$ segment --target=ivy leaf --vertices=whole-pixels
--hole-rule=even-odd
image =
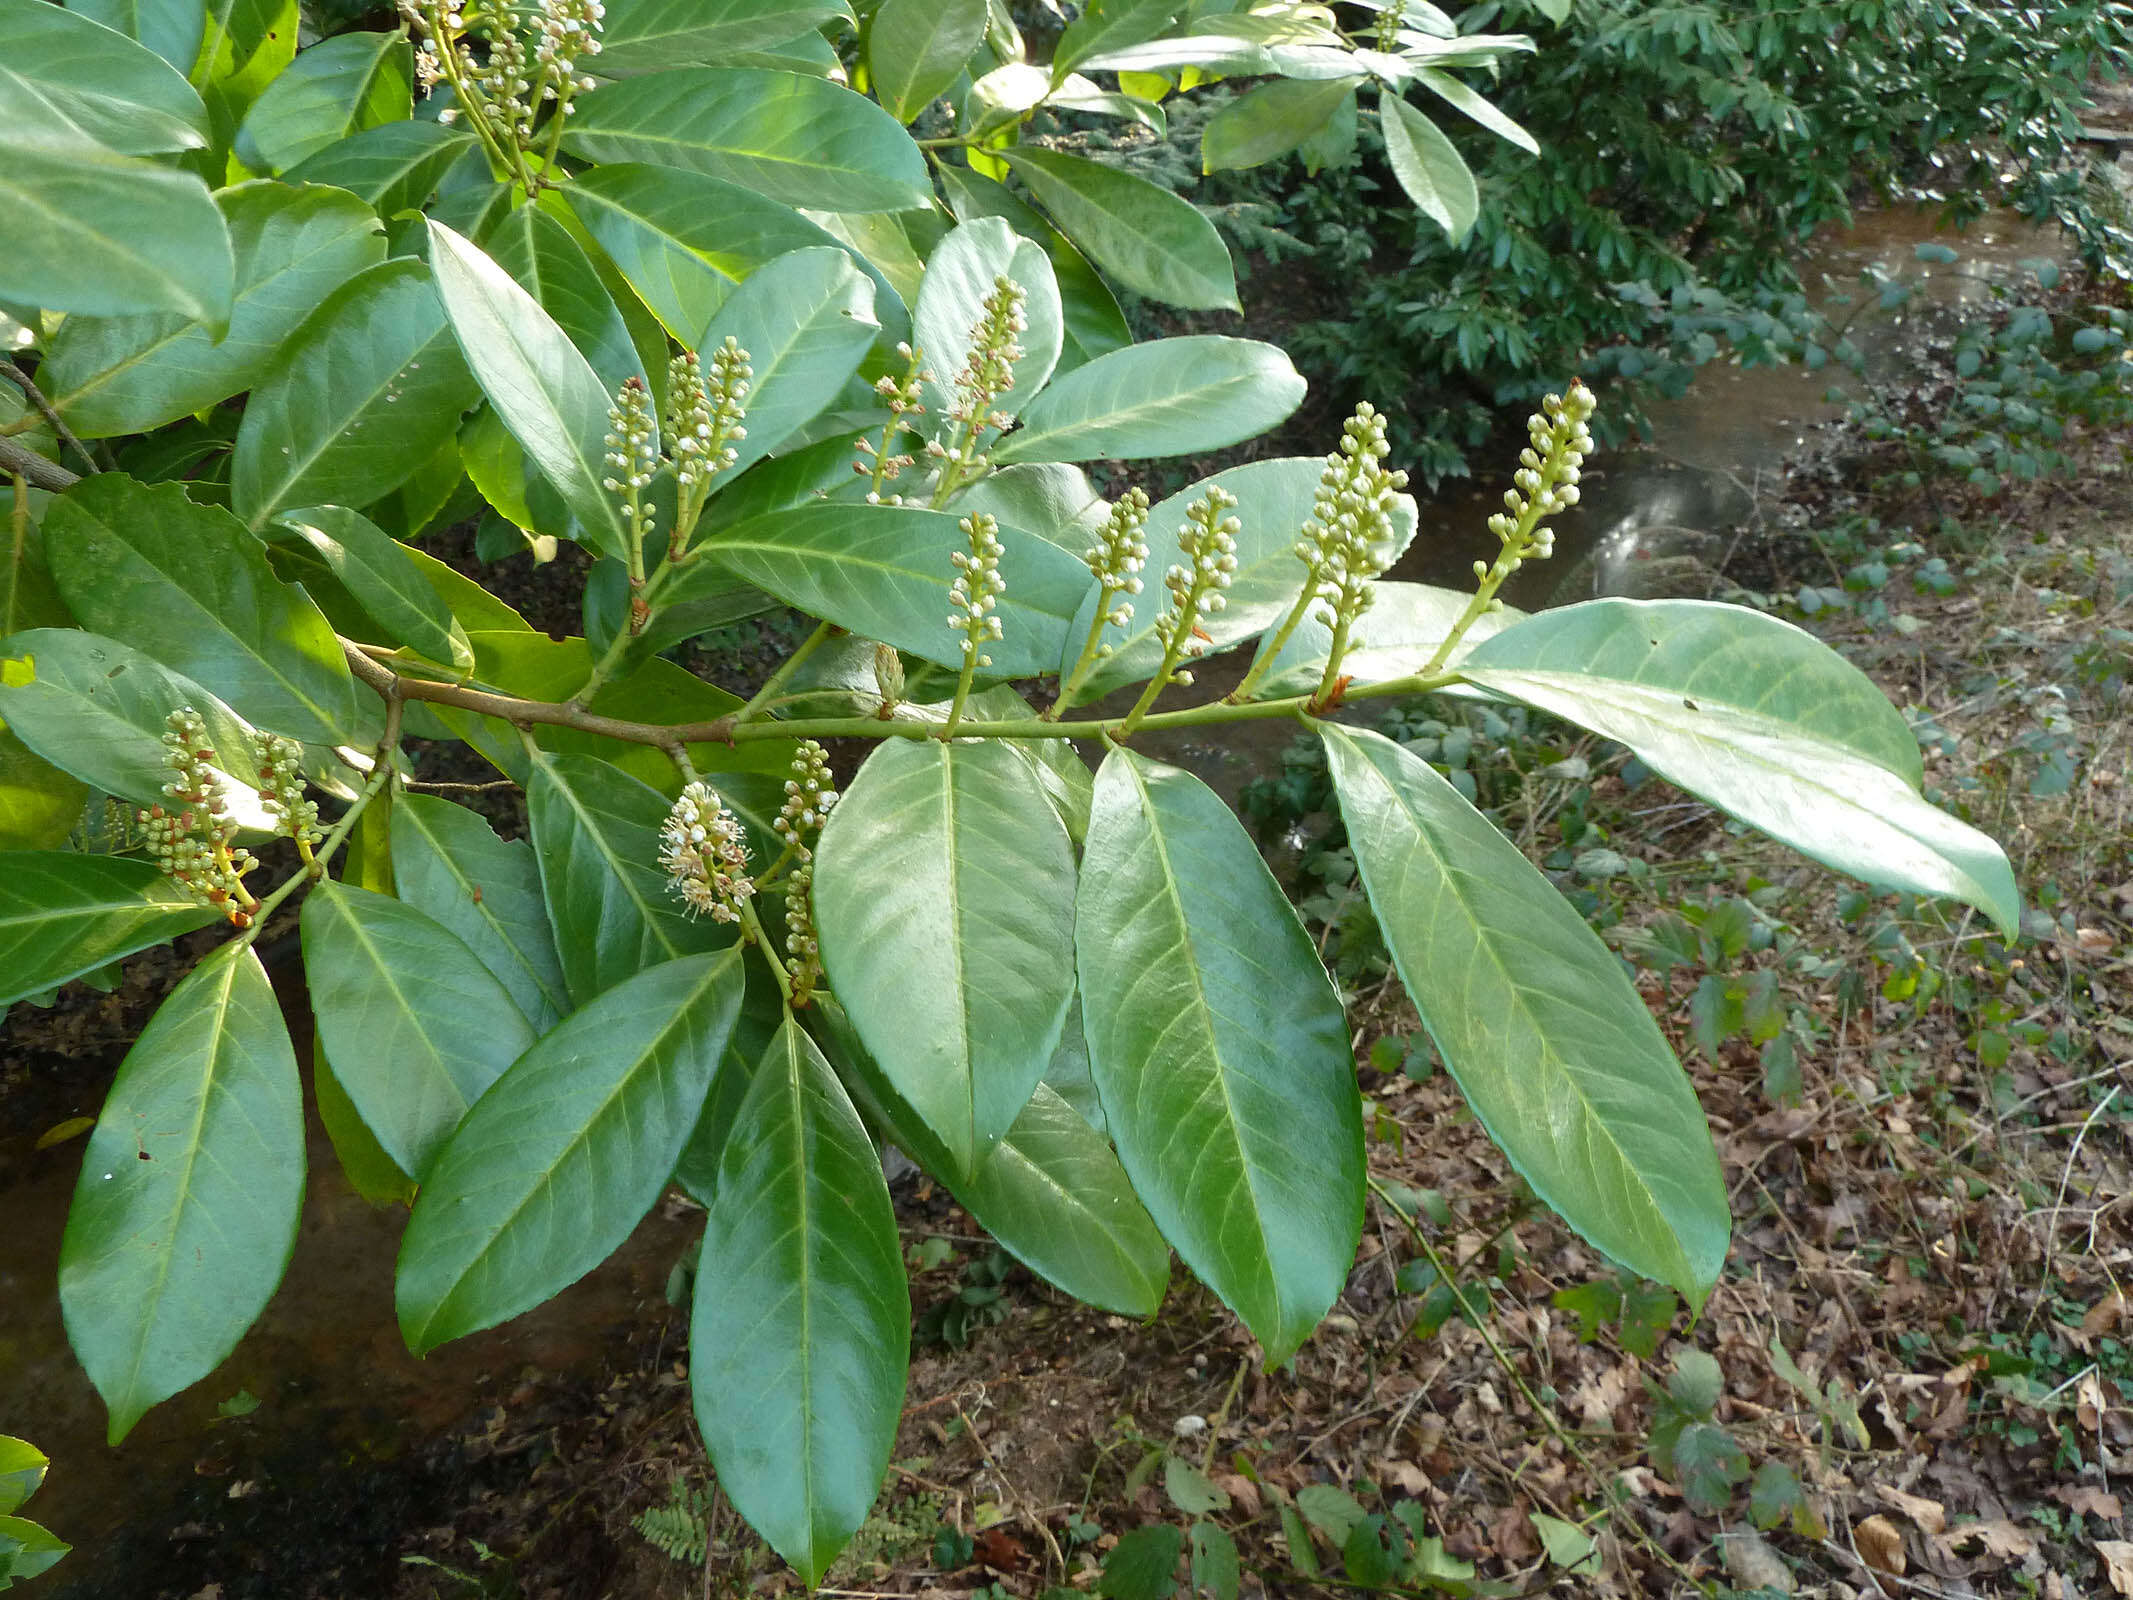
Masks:
[[[1144,459],[1213,451],[1266,431],[1294,412],[1307,387],[1283,351],[1270,344],[1212,334],[1153,340],[1101,356],[1058,379],[1021,411],[1020,426],[992,452],[996,461],[1066,461],[1101,458]]]
[[[391,850],[398,896],[462,939],[498,979],[537,1033],[546,1031],[571,1008],[543,899],[539,871],[532,848],[523,840],[504,841],[472,810],[434,796],[403,794],[395,798],[392,815]]]
[[[743,580],[810,614],[945,667],[960,668],[962,635],[948,625],[950,586],[957,574],[951,556],[970,547],[957,514],[916,508],[817,503],[765,514],[721,531],[702,547],[706,556]],[[1038,609],[1048,598],[1088,588],[1087,569],[1063,549],[1004,525],[998,531],[1008,588],[995,604],[1004,636],[987,647],[996,677],[1029,676],[1056,670],[1068,636],[1064,609]]]
[[[868,34],[868,68],[873,87],[882,105],[899,123],[908,124],[952,86],[984,37],[988,15],[985,0],[886,0],[875,15]]]
[[[567,152],[598,165],[650,161],[750,187],[785,204],[836,212],[898,211],[933,203],[923,155],[891,115],[860,94],[816,76],[755,68],[683,67],[608,83],[577,100],[562,141]]]
[[[334,632],[307,594],[275,578],[262,544],[224,510],[192,502],[178,483],[146,485],[118,473],[87,477],[49,505],[44,520],[54,578],[73,615],[86,627],[134,646],[235,705],[250,722],[308,743],[331,745],[354,740],[357,719],[353,682]]]
[[[69,426],[86,439],[144,432],[214,405],[251,386],[265,374],[283,340],[324,298],[352,275],[384,259],[384,237],[374,213],[355,197],[335,190],[252,181],[222,190],[213,198],[226,223],[234,255],[235,288],[227,334],[218,344],[206,325],[181,313],[69,318],[54,338],[37,380]]]
[[[1362,1119],[1342,1007],[1314,947],[1242,826],[1213,792],[1185,773],[1115,748],[1098,773],[1082,866],[1075,932],[1090,1064],[1122,1163],[1159,1227],[1192,1269],[1238,1312],[1276,1364],[1295,1350],[1339,1295],[1360,1233],[1363,1183]]]
[[[1745,608],[1690,601],[1601,600],[1535,615],[1476,647],[1461,669],[1473,683],[1526,702],[1625,744],[1661,776],[1827,865],[1874,883],[1960,899],[1981,908],[2011,938],[2020,917],[2019,895],[2005,856],[1995,842],[1921,799],[1918,746],[1903,718],[1863,673],[1801,629]]]
[[[967,1176],[1022,1112],[1058,1043],[1073,991],[1074,861],[1066,830],[1017,754],[988,742],[958,744],[927,740],[886,740],[871,754],[829,817],[819,845],[815,889],[824,971],[875,1061],[945,1148],[955,1177]]]
[[[305,972],[321,1043],[343,1090],[394,1164],[419,1183],[474,1101],[534,1042],[534,1031],[502,985],[462,941],[414,907],[383,894],[326,880],[307,893],[301,917]]]
[[[516,1316],[578,1280],[617,1248],[656,1201],[697,1118],[737,1014],[743,989],[742,952],[737,947],[718,954],[686,957],[644,970],[569,1017],[517,1060],[478,1101],[437,1158],[412,1214],[399,1256],[396,1297],[402,1334],[416,1353]]]
[[[1430,119],[1388,88],[1379,95],[1380,125],[1395,178],[1420,211],[1438,224],[1455,244],[1464,240],[1479,215],[1479,194],[1473,176],[1458,151]]]
[[[691,1328],[691,1385],[696,1415],[722,1487],[741,1513],[812,1588],[868,1515],[879,1492],[902,1411],[911,1311],[893,1209],[876,1153],[836,1077],[804,1031],[788,1016],[757,1071],[728,1139],[702,1245]]]
[[[602,486],[612,473],[605,461],[611,397],[597,374],[544,309],[474,244],[440,224],[431,223],[432,261],[444,310],[468,366],[503,422],[573,513],[589,545],[600,554],[620,556],[626,542],[616,498]]]
[[[578,1007],[649,966],[730,943],[732,935],[715,922],[692,920],[674,897],[659,864],[659,829],[670,806],[658,792],[608,763],[589,756],[565,754],[534,761],[527,787],[530,832],[539,864],[544,897],[570,998]]]
[[[246,404],[231,465],[231,508],[256,531],[283,507],[329,504],[364,507],[400,485],[427,463],[440,437],[453,431],[480,393],[454,343],[427,266],[402,257],[383,262],[351,277],[325,298],[288,339]]]
[[[9,851],[0,886],[0,1008],[218,920],[218,914],[177,887],[150,863],[115,857],[56,851]]]
[[[1186,200],[1148,180],[1083,157],[1029,145],[1000,152],[1064,232],[1123,287],[1152,299],[1188,309],[1237,310],[1234,270],[1226,247],[1208,219]]]
[[[1379,734],[1322,724],[1318,727],[1358,867],[1398,971],[1448,1067],[1482,1124],[1537,1193],[1600,1250],[1645,1276],[1670,1283],[1699,1305],[1723,1265],[1730,1223],[1726,1193],[1709,1133],[1692,1090],[1619,960],[1517,848],[1423,760]]]
[[[15,141],[0,169],[0,212],[9,218],[8,246],[0,256],[0,301],[89,317],[171,312],[205,324],[218,335],[230,315],[234,273],[229,231],[206,186],[196,175],[87,144],[57,145]]]
[[[0,0],[0,36],[8,40],[7,57],[0,64],[0,121],[16,145],[87,146],[130,156],[201,149],[210,143],[206,108],[184,76],[150,49],[86,16],[36,0]]]
[[[294,1244],[306,1164],[297,1063],[271,986],[250,945],[232,943],[215,951],[169,994],[122,1062],[88,1144],[61,1246],[59,1293],[70,1341],[109,1410],[109,1440],[116,1445],[148,1409],[218,1367],[263,1308],[281,1279]]]

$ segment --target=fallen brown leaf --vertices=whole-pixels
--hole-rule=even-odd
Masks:
[[[2133,1596],[2133,1541],[2098,1541],[2095,1547],[2105,1564],[2106,1577],[2120,1596]]]
[[[2050,1496],[2077,1512],[2096,1516],[2107,1521],[2117,1521],[2123,1518],[2123,1507],[2118,1497],[2096,1485],[2081,1484],[2056,1487],[2049,1491]]]
[[[1902,1535],[1896,1525],[1883,1516],[1875,1515],[1862,1520],[1853,1531],[1854,1541],[1859,1553],[1869,1566],[1893,1576],[1903,1576],[1907,1567]]]
[[[1939,1536],[1937,1541],[1943,1550],[1954,1553],[1974,1540],[1982,1542],[1986,1554],[2005,1560],[2018,1560],[2035,1552],[2037,1539],[2008,1520],[1991,1520],[1965,1524],[1951,1528]]]
[[[1794,1594],[1797,1584],[1793,1574],[1771,1545],[1758,1533],[1749,1528],[1730,1531],[1721,1536],[1726,1571],[1741,1587],[1772,1590],[1784,1595]]]
[[[1924,1532],[1930,1535],[1940,1534],[1946,1525],[1946,1511],[1942,1503],[1926,1497],[1916,1496],[1884,1486],[1877,1489],[1878,1496],[1886,1504],[1905,1515]]]

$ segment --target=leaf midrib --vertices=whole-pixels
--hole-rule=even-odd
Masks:
[[[1635,1162],[1631,1160],[1545,1028],[1539,1025],[1527,1000],[1525,988],[1514,981],[1507,966],[1495,954],[1499,940],[1494,934],[1476,939],[1477,948],[1488,951],[1514,1006],[1537,1038],[1547,1042],[1545,1056],[1575,1096],[1588,1125],[1602,1134],[1610,1151],[1667,1230],[1671,1251],[1687,1277],[1688,1260],[1669,1217]],[[1459,879],[1399,787],[1363,747],[1350,740],[1351,752],[1369,767],[1408,824],[1420,848],[1427,852],[1447,890],[1478,936],[1487,925],[1478,915]]]
[[[1176,922],[1178,943],[1198,1001],[1197,1012],[1208,1020],[1205,1030],[1210,1054],[1215,1062],[1213,1075],[1222,1098],[1225,1125],[1234,1133],[1240,1128],[1213,1022],[1214,1011],[1208,999],[1176,875],[1145,779],[1136,760],[1128,754],[1125,758],[1126,770],[1134,783],[1144,819],[1162,871],[1162,884]],[[1264,1228],[1259,1225],[1260,1201],[1253,1163],[1245,1152],[1241,1137],[1233,1137],[1239,1167],[1252,1203],[1248,1215],[1259,1242],[1260,1254],[1268,1265],[1267,1280],[1272,1291],[1277,1314],[1285,1321],[1287,1308],[1278,1275],[1272,1268],[1271,1248]]]

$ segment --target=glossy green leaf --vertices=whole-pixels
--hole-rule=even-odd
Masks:
[[[409,119],[412,114],[412,51],[402,33],[355,31],[323,39],[305,49],[267,87],[249,109],[236,135],[235,154],[248,168],[263,174],[279,173],[350,136],[373,127]]]
[[[746,401],[746,437],[735,445],[735,462],[719,480],[724,483],[778,447],[837,400],[881,330],[874,314],[874,286],[844,251],[822,245],[783,254],[747,278],[719,308],[694,346],[707,356],[730,336],[746,351],[753,371]]]
[[[1214,793],[1186,773],[1115,748],[1098,772],[1077,904],[1076,946],[1090,1064],[1121,1161],[1159,1227],[1188,1265],[1236,1311],[1277,1365],[1296,1349],[1340,1294],[1360,1236],[1364,1182],[1362,1116],[1342,1005],[1312,943],[1243,827]]]
[[[598,68],[602,75],[619,77],[695,65],[730,65],[735,54],[784,44],[834,21],[851,18],[843,0],[616,0],[606,8]]]
[[[988,13],[985,0],[885,0],[869,25],[868,66],[872,86],[883,107],[899,122],[908,124],[951,87],[985,35]]]
[[[1064,322],[1058,287],[1049,259],[1037,244],[1020,236],[1002,219],[987,217],[967,222],[950,231],[932,251],[913,310],[915,341],[926,358],[925,400],[934,417],[933,431],[944,435],[952,423],[956,376],[966,367],[985,313],[984,302],[1004,276],[1025,290],[1023,314],[1028,326],[1016,341],[1024,353],[1013,365],[1014,383],[999,408],[1020,413],[1039,395],[1057,364],[1064,337]]]
[[[0,727],[0,851],[46,850],[61,846],[70,836],[88,800],[87,787],[33,753],[11,733]]]
[[[1238,308],[1232,263],[1225,245],[1207,218],[1188,202],[1148,180],[1087,158],[1035,147],[1018,147],[1001,152],[1064,232],[1122,286],[1149,298],[1188,309],[1233,310]]]
[[[67,9],[142,43],[184,77],[199,56],[206,23],[206,9],[201,0],[68,0]]]
[[[1168,1285],[1170,1252],[1106,1139],[1054,1090],[1041,1083],[1013,1125],[965,1183],[944,1179],[961,1204],[1007,1250],[1048,1281],[1078,1299],[1124,1315],[1146,1318],[1159,1309]]]
[[[581,532],[601,554],[619,555],[626,544],[616,498],[601,485],[612,474],[605,461],[610,394],[590,365],[541,305],[473,244],[441,225],[431,224],[432,261],[445,311],[465,359],[502,421],[577,518]]]
[[[301,918],[305,973],[318,1031],[335,1076],[387,1155],[419,1184],[471,1106],[535,1040],[534,1031],[508,992],[462,940],[414,907],[388,896],[327,880],[307,893]]]
[[[543,898],[538,866],[531,846],[522,840],[505,841],[473,810],[436,797],[405,793],[395,798],[392,820],[392,847],[398,896],[462,939],[498,979],[537,1033],[546,1031],[571,1008]]]
[[[1523,127],[1462,81],[1436,69],[1424,67],[1417,69],[1416,77],[1420,83],[1487,129],[1531,155],[1540,155],[1540,145]]]
[[[218,914],[179,889],[149,862],[68,852],[23,851],[7,853],[5,873],[0,875],[0,1008],[218,920]]]
[[[569,207],[675,339],[686,344],[696,341],[740,281],[786,252],[827,245],[843,249],[876,284],[875,316],[891,339],[908,330],[908,313],[888,281],[871,262],[799,212],[737,184],[692,171],[635,163],[599,166],[578,176],[564,191]]]
[[[286,336],[332,291],[357,272],[384,260],[384,235],[371,209],[342,191],[252,181],[220,191],[214,199],[228,226],[235,262],[235,291],[227,334],[219,343],[200,321],[173,313],[107,318],[69,318],[60,328],[38,377],[53,405],[80,436],[93,438],[143,432],[211,406],[259,381]]]
[[[1079,250],[1003,184],[969,170],[951,165],[938,168],[947,199],[962,222],[993,215],[1007,221],[1021,237],[1035,240],[1051,259],[1062,308],[1065,336],[1055,374],[1068,371],[1133,340],[1114,295]]]
[[[1638,1273],[1670,1284],[1699,1305],[1723,1265],[1729,1233],[1728,1201],[1715,1150],[1694,1093],[1622,963],[1509,839],[1420,758],[1376,733],[1324,724],[1319,728],[1357,864],[1401,979],[1457,1083],[1483,1125],[1532,1188],[1594,1246]]]
[[[262,809],[256,791],[258,774],[250,727],[220,700],[196,682],[129,647],[83,629],[27,630],[0,643],[0,716],[22,743],[54,766],[105,794],[143,806],[161,803],[172,775],[163,739],[171,712],[187,707],[200,714],[217,755],[218,791],[227,815],[247,830],[272,831],[273,819]]]
[[[1100,53],[1146,42],[1163,33],[1174,21],[1181,7],[1177,0],[1101,0],[1088,6],[1063,32],[1053,55],[1051,71],[1060,80],[1078,63]]]
[[[37,1523],[20,1517],[0,1516],[0,1579],[28,1579],[44,1574],[74,1548]]]
[[[1479,214],[1479,196],[1475,180],[1458,151],[1430,119],[1388,88],[1379,95],[1380,126],[1389,160],[1398,183],[1421,212],[1436,222],[1455,243],[1465,238]]]
[[[447,170],[477,146],[476,136],[468,130],[425,120],[389,122],[354,133],[311,155],[282,174],[285,182],[323,184],[348,190],[371,205],[380,217],[390,218],[400,212],[422,207]]]
[[[419,470],[479,393],[454,341],[428,268],[417,260],[387,260],[350,278],[323,300],[290,337],[253,392],[239,428],[231,476],[231,506],[256,530],[284,507],[326,504],[364,506],[386,494]]]
[[[1323,128],[1363,80],[1359,78],[1277,79],[1263,84],[1227,104],[1209,118],[1202,135],[1202,169],[1207,173],[1258,166],[1288,153]]]
[[[312,1051],[312,1087],[319,1120],[349,1185],[372,1207],[411,1205],[418,1189],[414,1181],[385,1152],[333,1072],[321,1043],[314,1037]]]
[[[929,740],[887,740],[870,755],[830,816],[819,848],[815,890],[824,970],[873,1059],[945,1147],[958,1175],[973,1172],[989,1147],[1016,1121],[1058,1044],[1073,989],[1074,860],[1066,830],[1017,754],[990,743],[947,744]]]
[[[704,547],[706,555],[746,581],[809,613],[944,666],[959,667],[961,634],[948,627],[948,589],[955,575],[950,553],[969,549],[956,514],[903,507],[819,504],[766,514],[724,531]],[[1003,620],[1003,637],[987,646],[997,676],[1008,677],[1055,670],[1066,639],[1066,617],[1036,607],[1024,596],[1086,586],[1086,568],[1078,579],[1068,570],[1075,558],[1045,542],[1003,525],[999,533],[1008,585],[995,610]]]
[[[207,109],[183,75],[149,48],[93,19],[40,0],[0,0],[0,36],[7,40],[6,54],[0,57],[0,125],[8,128],[11,140],[48,145],[89,144],[126,156],[203,148],[208,142]]]
[[[697,1118],[741,1002],[743,951],[673,960],[639,973],[562,1022],[516,1061],[473,1107],[434,1164],[412,1214],[399,1259],[395,1297],[403,1338],[418,1354],[531,1309],[591,1271],[620,1245],[656,1201]]]
[[[1278,346],[1211,334],[1154,340],[1104,355],[1058,379],[1021,410],[1021,426],[992,453],[999,462],[1150,458],[1210,452],[1262,433],[1288,417],[1301,402],[1307,385]]]
[[[1352,633],[1340,670],[1354,688],[1420,674],[1473,598],[1469,593],[1421,584],[1382,580],[1373,585],[1373,604]],[[1254,698],[1269,699],[1313,692],[1319,684],[1331,642],[1331,628],[1315,616],[1316,607],[1299,623],[1255,687]],[[1478,643],[1526,616],[1524,612],[1508,608],[1479,616],[1449,656],[1448,666],[1459,666]],[[1274,636],[1263,635],[1254,661],[1267,654]]]
[[[35,628],[68,626],[72,620],[52,580],[44,552],[42,532],[36,520],[8,518],[8,534],[0,544],[0,640],[15,632]]]
[[[189,79],[207,103],[217,148],[226,148],[253,101],[294,60],[301,22],[297,0],[206,0],[204,30],[198,54],[190,66]]]
[[[718,1193],[718,1178],[727,1143],[759,1066],[788,1015],[783,998],[765,962],[745,961],[746,992],[699,1117],[676,1163],[674,1182],[706,1208]]]
[[[721,1487],[734,1506],[810,1586],[818,1583],[844,1544],[866,1519],[882,1486],[903,1405],[911,1313],[895,1218],[878,1157],[844,1091],[810,1038],[788,1018],[757,1071],[728,1141],[700,1255],[691,1325],[691,1385],[696,1414]]]
[[[649,162],[688,170],[746,186],[788,205],[844,212],[892,211],[931,204],[932,194],[921,152],[881,107],[840,85],[805,74],[750,68],[682,68],[612,82],[579,99],[562,141],[569,153],[598,164]]]
[[[1903,718],[1866,676],[1816,639],[1785,622],[1744,608],[1692,601],[1599,600],[1536,615],[1475,648],[1462,669],[1480,686],[1540,707],[1627,745],[1660,775],[1832,867],[1877,884],[1954,897],[1981,908],[2012,938],[2020,916],[2019,893],[2004,854],[1990,838],[1927,803],[1918,793],[1922,770],[1916,742]]]
[[[81,625],[133,645],[232,703],[250,723],[311,743],[334,744],[353,739],[356,711],[353,681],[332,629],[307,595],[274,577],[262,544],[224,510],[191,502],[179,484],[143,485],[115,473],[86,478],[52,503],[44,518],[56,582]]]
[[[1247,639],[1278,623],[1301,588],[1304,570],[1293,553],[1297,532],[1311,515],[1324,458],[1276,458],[1229,469],[1171,496],[1152,508],[1147,526],[1150,573],[1159,573],[1184,559],[1175,539],[1191,506],[1211,485],[1223,488],[1238,500],[1231,513],[1241,524],[1235,538],[1238,567],[1226,595],[1225,609],[1205,619],[1201,630],[1210,653]],[[1082,698],[1087,699],[1124,684],[1143,680],[1159,666],[1162,650],[1152,631],[1159,606],[1142,604],[1126,629],[1105,632],[1115,651],[1090,675]],[[1401,494],[1393,506],[1397,543],[1403,547],[1412,537],[1418,515],[1412,498]],[[1077,654],[1094,614],[1093,585],[1067,633]]]
[[[0,1434],[0,1514],[12,1514],[35,1494],[43,1480],[49,1463],[43,1452],[21,1439]]]
[[[585,755],[564,754],[535,762],[527,788],[530,826],[548,912],[571,1001],[580,1006],[647,967],[729,943],[733,935],[720,924],[688,917],[658,864],[658,830],[670,806],[654,789],[607,763]]]
[[[664,383],[665,372],[649,373],[619,308],[569,226],[543,207],[525,205],[498,222],[480,248],[544,309],[587,362],[607,394],[618,393],[627,377]]]
[[[408,557],[408,550],[360,514],[338,506],[322,506],[278,513],[275,520],[316,552],[382,630],[385,641],[410,647],[435,662],[465,670],[474,666],[473,653],[464,632],[446,604]]]
[[[455,617],[467,631],[531,631],[530,626],[517,612],[478,583],[418,548],[409,547],[407,553],[410,560],[445,602]]]
[[[0,214],[8,218],[7,248],[0,252],[0,301],[96,317],[171,311],[219,328],[229,316],[234,271],[228,229],[204,182],[190,173],[87,145],[49,145],[15,142],[0,165]]]
[[[249,945],[228,944],[211,954],[167,997],[122,1062],[87,1147],[61,1247],[59,1291],[70,1343],[109,1409],[109,1440],[116,1445],[148,1409],[214,1371],[265,1306],[282,1277],[295,1240],[305,1169],[302,1099],[294,1053],[267,975]]]

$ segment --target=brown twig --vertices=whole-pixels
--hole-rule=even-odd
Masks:
[[[34,487],[53,492],[61,492],[80,481],[79,475],[5,437],[0,437],[0,474],[20,476]]]
[[[29,375],[11,358],[0,359],[0,373],[19,388],[30,403],[53,429],[61,444],[73,448],[92,474],[101,470],[90,451],[69,427]]]

